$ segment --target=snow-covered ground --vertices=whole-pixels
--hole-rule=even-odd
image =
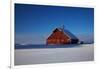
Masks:
[[[67,62],[71,62],[86,61],[90,61],[94,60],[94,46],[93,45],[95,44],[84,44],[86,45],[82,45],[78,47],[64,48],[48,48],[42,49],[44,48],[40,49],[16,49],[15,52],[15,65],[20,65],[35,64],[39,64],[48,63],[52,63]]]

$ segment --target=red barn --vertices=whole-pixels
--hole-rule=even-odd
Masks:
[[[49,44],[77,44],[79,40],[78,39],[77,37],[67,30],[60,28],[56,28],[52,33],[47,39],[46,43]]]

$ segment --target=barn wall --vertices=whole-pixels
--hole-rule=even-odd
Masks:
[[[51,36],[47,39],[47,44],[69,44],[71,41],[69,37],[65,35],[62,31],[57,31],[53,32]]]

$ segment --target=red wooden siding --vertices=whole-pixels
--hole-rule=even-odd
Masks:
[[[57,30],[53,31],[53,33],[49,36],[47,40],[47,44],[67,44],[71,43],[71,41],[69,37],[65,35],[63,31],[60,31],[56,29]]]

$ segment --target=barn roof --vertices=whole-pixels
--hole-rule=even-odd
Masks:
[[[60,28],[56,28],[60,31],[62,31],[72,39],[78,39],[75,35],[68,31],[68,30]]]

